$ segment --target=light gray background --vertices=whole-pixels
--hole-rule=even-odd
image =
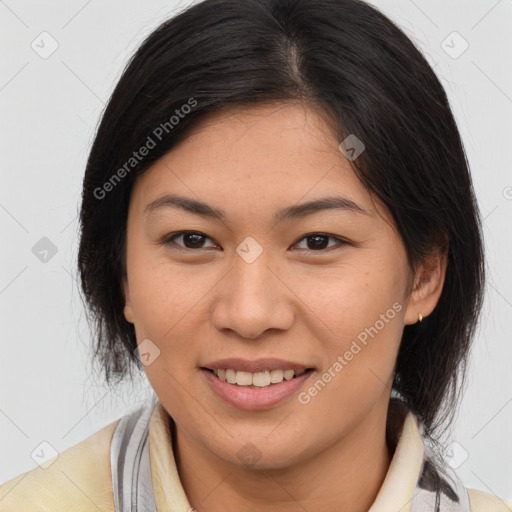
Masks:
[[[0,373],[0,483],[36,466],[31,456],[44,440],[59,452],[75,444],[118,417],[146,397],[150,389],[144,378],[111,394],[99,375],[92,373],[88,348],[91,338],[77,291],[77,214],[86,159],[100,114],[126,61],[145,36],[186,2],[166,1],[41,1],[0,0],[0,66],[1,157],[0,219],[1,239],[0,292],[1,344]],[[404,28],[423,50],[446,89],[462,133],[483,215],[489,271],[485,308],[471,360],[470,381],[449,441],[447,455],[467,487],[478,488],[512,500],[512,341],[509,322],[512,315],[511,227],[512,213],[511,130],[512,98],[512,0],[448,1],[392,0],[378,3],[381,9]],[[49,237],[58,252],[43,263],[31,250],[42,237]],[[45,60],[31,48],[37,44],[40,52],[51,50],[52,38],[59,44],[57,50]],[[470,46],[459,56],[464,41],[451,33],[458,32]],[[39,36],[44,30],[52,36]]]

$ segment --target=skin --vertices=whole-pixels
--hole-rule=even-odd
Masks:
[[[176,423],[176,458],[180,479],[191,504],[198,512],[318,510],[364,512],[371,506],[383,482],[394,450],[386,445],[385,430],[393,373],[403,327],[431,314],[442,292],[447,258],[435,252],[412,272],[407,263],[405,248],[385,207],[369,194],[356,177],[327,124],[312,108],[296,101],[213,113],[202,121],[187,138],[138,177],[131,195],[127,225],[125,318],[135,326],[138,343],[149,337],[161,353],[144,371],[161,402]],[[300,404],[296,394],[277,406],[263,411],[243,411],[223,401],[211,389],[198,368],[206,362],[225,357],[257,358],[275,357],[317,368],[302,391],[308,388],[347,350],[360,332],[372,325],[397,302],[403,307],[308,404]],[[287,206],[333,195],[348,197],[371,215],[331,209],[277,224],[273,213]],[[224,222],[168,206],[145,215],[145,206],[169,192],[198,199],[227,212]],[[248,264],[235,250],[250,235],[264,250],[256,260]],[[260,458],[256,466],[246,466],[236,453],[250,441],[258,448]],[[204,238],[179,237],[166,245],[159,243],[169,234],[187,230],[202,232]],[[304,236],[322,232],[346,241],[325,238],[320,248]]]

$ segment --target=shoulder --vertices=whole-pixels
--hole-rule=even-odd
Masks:
[[[472,512],[512,512],[512,502],[504,500],[486,492],[474,489],[467,489],[470,500]]]
[[[0,486],[0,512],[67,512],[71,509],[75,512],[82,512],[99,509],[105,512],[114,512],[114,506],[110,465],[110,449],[112,437],[119,419],[104,427],[79,443],[69,448],[43,464],[8,481]]]

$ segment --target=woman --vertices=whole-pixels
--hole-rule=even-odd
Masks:
[[[480,219],[463,146],[443,88],[425,59],[400,29],[373,7],[356,0],[205,0],[161,25],[140,47],[125,70],[107,106],[93,144],[84,178],[79,256],[82,289],[97,328],[96,353],[111,384],[129,374],[133,363],[144,371],[155,393],[154,399],[37,468],[2,485],[2,511],[51,510],[214,512],[230,510],[267,511],[506,511],[512,504],[488,493],[464,487],[456,473],[437,454],[436,441],[452,420],[482,301],[484,266]]]

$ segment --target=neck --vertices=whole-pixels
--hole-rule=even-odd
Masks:
[[[367,512],[379,492],[389,467],[394,447],[389,447],[386,440],[387,403],[385,407],[378,407],[360,423],[355,425],[349,433],[330,445],[327,449],[292,466],[276,469],[260,469],[231,464],[207,451],[176,426],[175,457],[180,479],[191,506],[198,512],[224,512],[228,510],[243,510],[249,512],[295,512],[299,510],[321,510],[325,512]]]

